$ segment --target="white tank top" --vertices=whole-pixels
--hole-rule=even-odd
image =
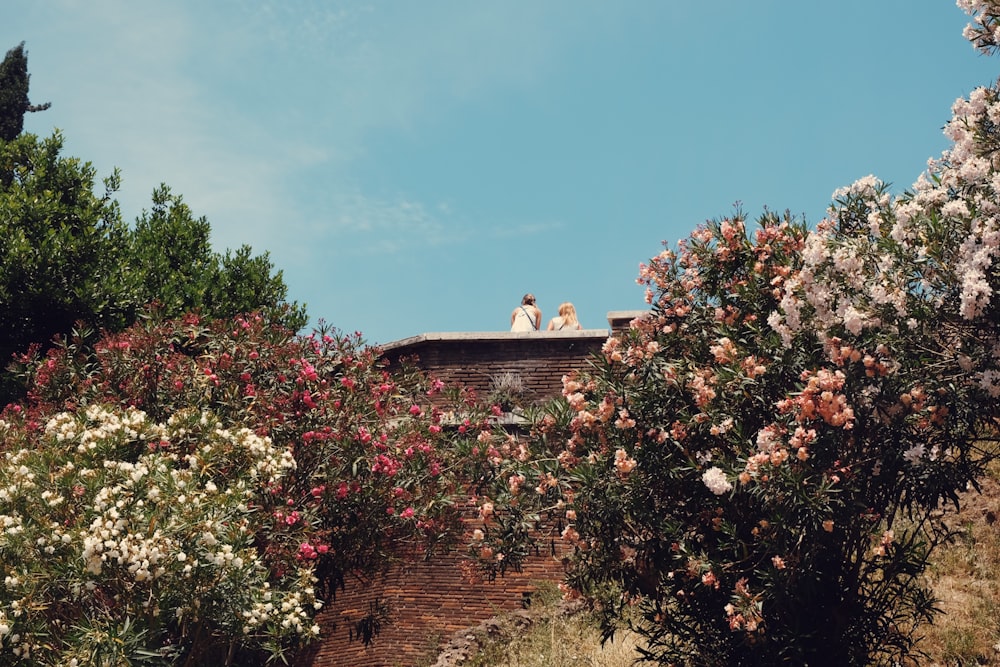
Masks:
[[[511,327],[512,332],[532,331],[537,330],[531,314],[524,305],[516,309],[514,321]]]

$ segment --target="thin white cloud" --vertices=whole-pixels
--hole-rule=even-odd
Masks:
[[[454,216],[441,211],[439,207],[429,207],[420,202],[404,198],[388,199],[370,197],[356,190],[332,192],[327,201],[328,216],[311,223],[308,238],[320,240],[323,245],[329,244],[337,255],[352,255],[391,254],[416,247],[463,241],[466,235],[456,226]]]
[[[447,201],[429,204],[403,196],[391,197],[378,197],[367,195],[360,189],[343,187],[328,192],[323,207],[324,213],[310,222],[292,221],[283,229],[287,239],[310,239],[309,243],[294,242],[288,250],[303,260],[319,252],[339,256],[387,255],[417,252],[421,249],[481,242],[491,239],[512,239],[532,237],[565,228],[561,222],[525,222],[510,224],[494,221],[485,222]],[[279,247],[285,245],[276,241],[269,247]]]
[[[133,216],[149,206],[151,190],[163,181],[183,196],[198,214],[235,221],[243,228],[269,224],[265,221],[284,207],[274,188],[265,187],[281,178],[280,168],[326,157],[320,152],[307,146],[267,144],[265,132],[248,117],[218,115],[212,89],[189,72],[201,39],[191,18],[167,6],[105,0],[85,5],[67,2],[49,16],[52,33],[66,33],[68,24],[75,26],[77,39],[55,54],[50,43],[33,45],[29,67],[34,73],[34,84],[48,84],[45,97],[54,103],[47,120],[65,130],[69,152],[94,162],[102,174],[117,166],[123,171],[123,187],[120,198],[125,216]],[[235,240],[222,225],[213,225],[226,241]]]
[[[124,0],[63,1],[30,11],[29,20],[45,24],[44,35],[28,36],[34,98],[54,101],[48,121],[65,129],[69,152],[94,162],[102,175],[119,166],[123,171],[122,210],[130,218],[149,206],[151,190],[164,181],[213,226],[213,240],[220,249],[246,243],[298,261],[313,261],[320,250],[302,239],[332,240],[331,246],[353,254],[392,253],[420,247],[533,234],[552,228],[547,224],[504,225],[463,214],[460,193],[449,194],[446,202],[419,201],[406,193],[388,196],[367,192],[350,171],[370,139],[383,133],[414,130],[444,109],[512,87],[529,87],[543,80],[566,24],[552,18],[561,5],[454,3],[217,2],[135,3]],[[321,173],[324,192],[303,191],[304,185]]]
[[[511,238],[528,237],[560,231],[566,228],[566,224],[560,221],[550,221],[548,222],[524,223],[516,224],[494,228],[491,235],[495,238],[509,239]]]

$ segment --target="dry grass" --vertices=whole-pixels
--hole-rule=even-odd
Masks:
[[[601,645],[598,631],[586,615],[562,616],[557,614],[539,621],[526,631],[508,636],[485,647],[474,659],[467,663],[469,667],[632,667],[636,657],[634,636],[619,634],[613,640]]]
[[[1000,666],[1000,573],[1000,501],[1000,485],[995,468],[991,475],[983,480],[983,493],[970,492],[964,496],[961,511],[951,516],[952,526],[960,531],[959,538],[936,553],[928,575],[944,613],[925,632],[921,648],[932,657],[932,665],[944,667]]]
[[[463,667],[631,667],[635,662],[638,637],[628,632],[620,632],[611,640],[602,645],[596,621],[581,605],[563,603],[561,593],[553,582],[539,581],[529,610],[499,617],[484,631],[477,632],[480,648],[474,656],[458,663]]]

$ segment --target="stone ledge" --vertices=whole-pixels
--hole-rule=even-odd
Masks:
[[[489,342],[535,340],[586,339],[605,339],[611,334],[609,329],[585,329],[570,331],[546,331],[524,332],[493,331],[485,332],[439,332],[425,333],[391,342],[381,346],[383,351],[389,351],[422,343],[439,342]]]

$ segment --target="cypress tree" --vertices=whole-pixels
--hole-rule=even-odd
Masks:
[[[23,129],[24,113],[48,109],[52,104],[31,105],[28,95],[30,75],[27,70],[27,54],[23,41],[19,45],[9,50],[0,65],[0,140],[10,141],[20,135]]]

